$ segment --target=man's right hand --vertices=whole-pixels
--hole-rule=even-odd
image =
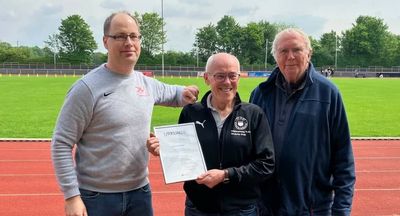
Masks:
[[[86,208],[80,196],[79,195],[66,199],[65,202],[65,210],[66,216],[88,216]]]

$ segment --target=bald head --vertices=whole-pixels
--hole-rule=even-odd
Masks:
[[[207,61],[206,68],[205,68],[207,73],[210,73],[219,72],[215,70],[218,70],[219,68],[235,66],[233,67],[236,68],[236,71],[231,71],[239,73],[240,71],[240,64],[238,59],[233,55],[226,53],[217,53],[210,56]]]

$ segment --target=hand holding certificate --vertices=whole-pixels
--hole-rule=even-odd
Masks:
[[[187,123],[183,124],[154,127],[154,131],[160,143],[160,158],[166,184],[191,180],[196,179],[201,174],[205,173],[207,170],[200,144],[197,135],[196,129],[194,123]]]

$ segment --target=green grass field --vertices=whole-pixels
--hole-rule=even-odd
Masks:
[[[50,138],[54,127],[57,116],[64,99],[66,93],[69,88],[78,77],[30,77],[6,76],[2,75],[0,79],[0,138]],[[338,86],[342,93],[344,100],[350,124],[351,134],[354,137],[367,136],[391,136],[400,137],[400,130],[398,127],[400,120],[400,79],[374,79],[336,78],[332,80]],[[154,111],[152,125],[158,125],[171,124],[176,123],[181,108],[174,108],[156,107]],[[265,79],[257,78],[241,78],[239,90],[242,100],[247,101],[252,90],[256,85]],[[202,96],[208,88],[204,83],[203,78],[163,78],[162,81],[169,83],[185,85],[190,85],[194,84],[200,87]]]

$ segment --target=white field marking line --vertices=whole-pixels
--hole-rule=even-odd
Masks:
[[[61,196],[64,194],[60,193],[31,193],[27,194],[0,194],[0,197],[16,197],[33,196]],[[173,191],[152,191],[152,194],[183,194],[184,192],[183,190],[179,191],[175,190]]]
[[[60,193],[35,193],[31,194],[0,194],[0,197],[16,197],[37,196],[61,196],[64,194]]]
[[[0,177],[25,177],[30,176],[28,177],[39,176],[55,176],[55,174],[0,174]]]
[[[356,173],[396,173],[400,172],[400,170],[356,170]]]
[[[389,160],[396,159],[400,159],[400,157],[383,157],[385,156],[379,157],[371,157],[365,156],[367,157],[355,157],[355,159],[364,160],[386,160],[391,159]]]
[[[395,192],[400,191],[400,188],[360,188],[362,189],[358,188],[355,188],[355,191],[397,191]]]
[[[0,174],[0,178],[2,176],[43,176],[56,175],[54,174]],[[150,172],[149,175],[160,175],[164,173],[161,172]]]
[[[47,160],[0,160],[0,162],[49,162],[53,161],[49,159]]]
[[[395,145],[397,146],[353,146],[353,149],[399,149],[400,147],[400,145]]]
[[[389,215],[375,215],[378,216],[400,216],[400,214],[391,214]]]
[[[34,149],[21,149],[5,148],[1,148],[0,146],[0,151],[50,151],[50,149],[48,148],[42,148],[38,149],[40,148]]]

